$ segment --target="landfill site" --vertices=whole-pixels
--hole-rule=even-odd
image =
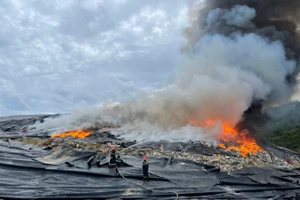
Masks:
[[[300,25],[300,0],[142,0],[54,0],[0,0],[0,174],[0,199],[162,199],[235,199],[300,200]]]
[[[229,150],[216,146],[211,146],[201,142],[174,142],[162,141],[138,143],[118,138],[110,134],[110,129],[106,127],[97,130],[93,130],[91,134],[83,136],[79,134],[71,136],[58,135],[54,137],[46,130],[37,132],[32,125],[57,116],[41,116],[25,116],[5,117],[0,119],[1,139],[1,157],[0,162],[2,175],[0,179],[1,189],[1,197],[11,199],[151,199],[295,199],[299,198],[300,188],[300,158],[298,153],[265,142],[260,144],[262,151],[244,156],[237,150]],[[109,168],[112,146],[123,161],[118,169],[121,174],[116,174],[116,169]],[[149,163],[149,177],[146,181],[143,176],[142,163],[146,155]]]

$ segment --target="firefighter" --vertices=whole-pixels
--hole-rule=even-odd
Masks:
[[[149,169],[149,162],[148,164],[147,159],[145,156],[143,159],[143,168],[142,166],[143,171],[143,175],[144,179],[148,179],[149,177],[148,171]]]
[[[115,168],[116,166],[116,154],[115,149],[113,146],[111,153],[111,157],[109,163],[109,168]]]
[[[116,167],[117,165],[116,170],[116,174],[119,175],[120,174],[118,169],[121,165],[122,161],[123,162],[121,158],[120,159],[120,155],[118,155],[116,161]]]
[[[88,168],[91,168],[92,164],[95,159],[95,156],[91,156],[88,160],[87,162]]]

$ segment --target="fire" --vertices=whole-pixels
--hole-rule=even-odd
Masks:
[[[221,143],[220,145],[219,143],[219,147],[223,149],[227,149],[226,148],[225,144]]]
[[[255,139],[249,135],[249,131],[248,130],[244,130],[240,132],[228,125],[224,123],[222,123],[222,130],[217,137],[217,139],[225,143],[219,143],[219,147],[223,149],[232,150],[240,152],[243,157],[249,157],[249,154],[256,154],[259,152],[263,152],[264,150],[257,144]],[[194,126],[208,128],[206,129],[211,129],[216,126],[217,122],[213,121],[214,120],[209,120],[205,122],[198,122],[194,120],[192,120],[188,123]]]
[[[51,138],[65,138],[70,137],[82,139],[87,137],[91,135],[94,131],[82,130],[78,130],[76,131],[71,131],[63,133],[58,133],[51,136]]]

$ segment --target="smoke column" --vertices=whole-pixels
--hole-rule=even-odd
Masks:
[[[142,97],[133,102],[124,104],[106,105],[84,112],[75,112],[64,120],[60,119],[49,121],[45,124],[46,128],[68,124],[64,127],[73,128],[88,128],[106,125],[121,126],[118,130],[117,134],[123,134],[128,138],[140,140],[178,139],[182,140],[186,139],[205,140],[214,139],[219,132],[221,128],[218,124],[225,123],[233,127],[243,120],[244,113],[256,102],[262,102],[262,106],[277,105],[287,103],[295,90],[297,70],[299,45],[298,36],[298,27],[299,15],[297,11],[300,7],[299,1],[285,0],[204,0],[191,5],[189,13],[190,23],[184,31],[183,35],[187,39],[187,43],[181,50],[183,54],[183,63],[174,82],[164,88],[159,89],[151,95]],[[195,120],[199,122],[210,120],[221,122],[216,124],[214,129],[207,130],[203,128],[189,125],[189,120]]]
[[[299,21],[300,15],[298,11],[300,5],[300,1],[286,0],[269,0],[265,1],[259,0],[227,0],[221,1],[214,0],[205,2],[204,4],[199,1],[193,5],[189,14],[191,26],[186,29],[184,33],[189,43],[181,50],[186,51],[193,51],[196,44],[205,34],[220,34],[229,37],[233,37],[238,33],[245,35],[251,33],[253,33],[271,42],[278,41],[283,45],[286,57],[290,60],[294,60],[298,66],[299,57]],[[242,125],[255,127],[263,124],[266,118],[261,115],[261,108],[264,106],[269,106],[275,104],[280,104],[285,103],[291,97],[287,93],[279,102],[278,96],[273,91],[271,95],[269,95],[267,100],[252,102],[251,106],[245,114]],[[296,76],[299,71],[298,67],[293,72],[286,75],[286,81],[290,88],[290,93],[294,92],[296,84]],[[261,126],[259,128],[261,133],[262,131]]]

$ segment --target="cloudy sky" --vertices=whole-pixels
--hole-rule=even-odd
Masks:
[[[144,93],[166,85],[172,79],[180,62],[180,47],[185,41],[181,34],[183,30],[187,25],[187,4],[191,1],[177,0],[76,0],[0,0],[0,116],[19,114],[48,113],[58,113],[71,112],[75,109],[83,109],[106,102],[122,101],[129,101]]]

